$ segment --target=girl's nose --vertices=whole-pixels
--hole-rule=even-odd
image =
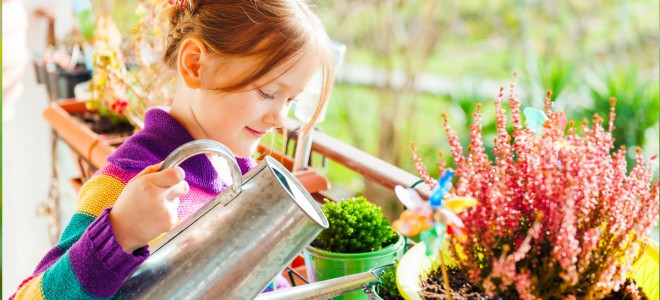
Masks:
[[[284,127],[290,106],[285,104],[286,105],[274,105],[264,117],[264,122],[270,124],[276,128],[280,128]]]

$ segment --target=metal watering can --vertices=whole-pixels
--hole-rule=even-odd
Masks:
[[[262,162],[243,177],[232,153],[222,144],[209,140],[197,140],[180,146],[166,158],[161,169],[173,168],[192,156],[204,153],[216,154],[225,158],[231,170],[232,185],[167,234],[158,245],[154,245],[151,255],[123,284],[115,298],[125,299],[253,299],[324,229],[328,227],[328,222],[317,203],[288,170],[271,157],[266,157]]]

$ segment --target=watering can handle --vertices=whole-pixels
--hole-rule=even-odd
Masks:
[[[227,191],[235,195],[240,192],[242,185],[242,173],[237,163],[235,157],[227,147],[216,141],[205,139],[201,139],[186,143],[173,151],[167,156],[159,171],[178,166],[184,161],[193,156],[206,153],[215,154],[226,159],[230,168],[232,180],[232,185],[226,189]]]
[[[230,168],[232,180],[232,185],[222,192],[223,196],[226,195],[225,199],[232,199],[241,192],[243,182],[242,173],[238,165],[234,156],[228,148],[220,143],[212,140],[201,139],[189,142],[180,146],[170,153],[165,159],[159,171],[176,167],[189,158],[196,155],[209,153],[218,155],[226,159]],[[166,237],[161,239],[150,247],[152,255],[196,220],[213,208],[215,199],[208,203],[183,222],[176,226]]]

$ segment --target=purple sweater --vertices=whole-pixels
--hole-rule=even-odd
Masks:
[[[149,256],[148,245],[130,253],[125,253],[116,240],[109,219],[109,212],[128,181],[144,168],[163,161],[167,155],[182,144],[192,141],[192,137],[178,121],[162,108],[155,108],[148,111],[145,116],[145,128],[131,137],[108,158],[110,164],[97,172],[85,184],[79,192],[76,211],[63,233],[59,243],[46,254],[37,267],[33,275],[23,282],[14,296],[18,299],[26,298],[35,299],[111,299],[131,273]],[[187,194],[180,198],[180,204],[178,208],[179,218],[183,220],[213,198],[226,187],[209,160],[203,155],[198,155],[187,160],[180,165],[186,173],[186,178],[191,188]],[[244,174],[256,165],[251,158],[238,158],[237,162]]]

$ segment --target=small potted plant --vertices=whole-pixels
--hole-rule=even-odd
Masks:
[[[404,252],[405,240],[401,235],[393,231],[387,218],[383,215],[380,207],[368,201],[363,197],[355,197],[336,202],[326,200],[322,209],[329,222],[329,227],[322,232],[311,245],[304,250],[304,254],[309,281],[320,281],[369,271],[378,266],[394,263]],[[337,299],[367,299],[367,295],[362,291],[356,291],[334,298]]]
[[[599,116],[595,115],[591,124],[585,120],[580,126],[567,121],[563,113],[552,111],[551,92],[547,93],[544,111],[530,108],[524,110],[525,124],[521,118],[520,105],[513,83],[508,101],[514,133],[509,134],[506,129],[503,88],[495,102],[498,134],[493,151],[494,162],[487,156],[481,133],[479,105],[470,129],[471,140],[467,155],[463,153],[457,134],[450,128],[445,115],[444,123],[455,166],[455,175],[440,198],[447,200],[460,196],[474,198],[477,204],[457,214],[462,228],[468,238],[449,237],[447,249],[452,259],[451,272],[434,270],[424,284],[423,296],[433,294],[440,299],[462,298],[456,292],[455,285],[461,282],[472,284],[482,294],[466,297],[473,299],[645,299],[644,293],[651,299],[658,299],[658,274],[657,245],[646,237],[658,221],[659,184],[652,171],[651,164],[656,157],[646,160],[637,149],[636,166],[627,172],[625,147],[613,152],[614,108],[616,101],[612,99],[607,130]],[[417,159],[417,168],[430,185],[441,186],[441,181],[430,179],[421,161]],[[650,250],[656,257],[640,264],[640,258],[647,258]],[[440,163],[440,174],[454,173]]]
[[[396,281],[396,270],[400,260],[396,260],[395,264],[392,265],[383,271],[379,275],[379,282],[375,286],[373,290],[375,300],[402,300],[404,299],[401,295],[398,289]]]

